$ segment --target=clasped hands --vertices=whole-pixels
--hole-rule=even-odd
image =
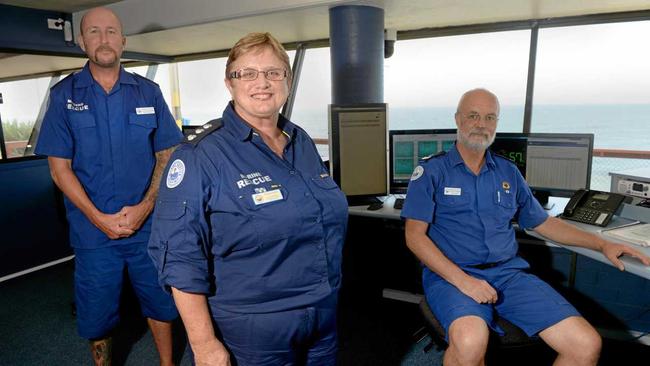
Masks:
[[[100,212],[95,215],[93,223],[111,239],[116,239],[128,237],[134,234],[143,224],[149,215],[153,208],[153,204],[147,201],[143,201],[138,204],[133,206],[124,206],[119,212],[112,214],[107,214]]]

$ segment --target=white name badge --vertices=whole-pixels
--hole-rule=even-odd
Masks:
[[[139,107],[141,108],[136,108],[136,114],[140,115],[153,114],[155,113],[154,107]]]
[[[260,205],[284,199],[282,193],[279,188],[274,190],[269,191],[253,194],[252,197],[255,205]]]
[[[461,188],[451,187],[445,187],[444,190],[444,195],[460,196],[461,194]]]

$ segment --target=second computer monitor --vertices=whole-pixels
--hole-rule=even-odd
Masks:
[[[570,197],[577,189],[588,189],[590,185],[594,138],[594,134],[554,133],[498,133],[494,142],[491,147],[492,151],[509,158],[515,163],[531,188],[535,192],[540,196],[549,195],[565,197]]]
[[[405,193],[412,174],[420,159],[443,151],[448,151],[454,144],[456,137],[456,129],[427,129],[425,130],[391,130],[389,133],[389,150],[390,162],[389,160],[390,174],[389,176],[391,193]]]

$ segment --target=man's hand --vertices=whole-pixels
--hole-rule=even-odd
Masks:
[[[458,288],[461,292],[470,297],[478,303],[495,303],[498,299],[497,293],[495,289],[487,282],[485,280],[481,280],[471,276],[472,275],[467,275]]]
[[[230,366],[229,353],[220,341],[215,338],[208,342],[200,345],[192,344],[192,350],[194,354],[194,361],[197,366]]]
[[[632,256],[640,260],[644,265],[649,266],[650,264],[650,258],[644,255],[635,249],[625,245],[611,242],[609,241],[605,241],[601,248],[601,251],[605,257],[609,259],[619,270],[623,271],[625,268],[623,262],[618,258],[624,255]]]
[[[99,212],[94,214],[91,218],[91,222],[111,239],[117,239],[127,237],[133,234],[135,231],[129,228],[120,226],[120,223],[122,219],[122,216],[118,214],[106,214]]]
[[[153,208],[153,203],[147,200],[144,200],[138,204],[134,206],[125,206],[116,214],[120,216],[120,226],[131,230],[135,232],[140,228],[147,218],[151,212]]]

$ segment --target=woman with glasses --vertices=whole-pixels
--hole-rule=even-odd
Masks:
[[[231,50],[227,61],[225,83],[232,97],[221,119],[209,122],[187,138],[170,159],[159,193],[149,249],[158,269],[161,284],[171,290],[185,325],[196,364],[201,365],[229,365],[231,357],[240,365],[292,365],[297,364],[332,365],[336,363],[336,307],[341,278],[341,252],[347,224],[347,205],[345,197],[329,175],[311,139],[304,130],[282,116],[279,111],[287,99],[292,78],[288,55],[280,43],[268,33],[252,33],[239,40]]]

